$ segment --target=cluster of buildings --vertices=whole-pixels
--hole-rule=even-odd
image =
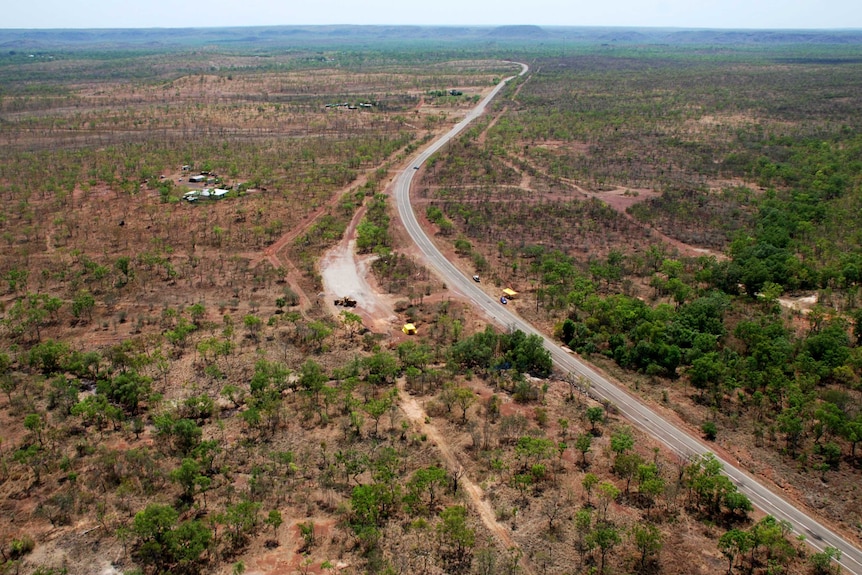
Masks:
[[[332,103],[324,105],[327,108],[346,108],[352,110],[359,108],[370,108],[374,106],[374,103],[363,102],[356,105],[350,104],[346,102],[341,103]]]
[[[217,199],[222,197],[231,191],[223,188],[205,188],[201,190],[190,190],[183,195],[183,199],[189,202],[194,202],[200,199],[212,198]]]

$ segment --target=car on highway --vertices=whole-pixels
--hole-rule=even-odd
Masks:
[[[477,275],[473,275],[472,278],[476,283],[480,282],[480,277]]]
[[[417,170],[421,167],[417,165],[415,166],[413,166],[414,171],[415,170]]]
[[[504,296],[500,298],[501,305],[502,304],[507,304],[508,302],[507,298]]]

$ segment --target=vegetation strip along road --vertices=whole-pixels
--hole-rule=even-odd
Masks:
[[[440,252],[418,223],[410,202],[410,189],[416,169],[461,132],[468,125],[483,113],[487,105],[514,76],[504,79],[461,121],[417,156],[397,178],[394,195],[400,217],[408,233],[422,252],[428,263],[437,270],[450,287],[462,293],[497,324],[541,336],[555,363],[563,372],[583,377],[590,382],[592,394],[596,399],[612,403],[625,418],[685,458],[712,452],[705,444],[681,428],[666,420],[639,400],[560,347],[557,343],[539,331],[529,323],[500,305],[464,274]],[[854,575],[862,575],[862,551],[849,541],[768,488],[750,474],[716,454],[716,459],[723,465],[725,474],[758,508],[780,520],[788,521],[798,535],[804,535],[809,545],[822,552],[827,546],[840,550],[843,568]],[[522,69],[520,77],[527,73],[528,67],[521,63]]]

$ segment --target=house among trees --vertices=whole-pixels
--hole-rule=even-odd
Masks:
[[[515,299],[518,294],[519,293],[509,288],[506,288],[502,290],[505,297],[510,300]]]
[[[417,331],[417,330],[414,324],[410,323],[406,323],[402,328],[403,333],[407,334],[408,335],[415,335]]]
[[[198,175],[190,176],[189,178],[189,182],[192,183],[201,183],[205,182],[207,178],[206,177],[205,175],[200,174]]]

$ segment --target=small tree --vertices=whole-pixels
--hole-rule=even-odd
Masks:
[[[717,434],[717,427],[715,423],[711,421],[707,421],[702,424],[701,429],[705,439],[709,441],[715,441]]]
[[[193,323],[196,327],[200,327],[202,321],[206,315],[206,308],[202,303],[198,302],[190,306],[188,309],[190,315]]]
[[[462,410],[462,422],[466,423],[467,419],[467,412],[468,410],[476,400],[474,392],[468,388],[464,387],[458,387],[453,390],[455,402]]]
[[[631,535],[636,547],[640,554],[639,564],[641,570],[645,570],[648,559],[658,554],[662,547],[662,535],[659,529],[653,524],[649,523],[645,524],[640,523],[636,523],[632,526]]]
[[[77,319],[83,318],[81,317],[85,315],[88,321],[92,321],[92,312],[95,306],[95,298],[88,290],[79,290],[74,296],[72,304],[72,310],[73,316]]]
[[[611,549],[621,542],[621,538],[619,530],[616,526],[607,521],[599,521],[588,538],[594,546],[599,548],[600,552],[600,563],[599,574],[604,573],[606,564],[606,556]]]
[[[406,486],[408,491],[405,501],[416,511],[425,509],[433,513],[435,508],[437,491],[448,479],[446,471],[438,466],[430,466],[415,471]],[[427,495],[427,504],[424,502]]]
[[[630,429],[625,427],[615,431],[611,436],[610,446],[612,451],[619,456],[624,454],[633,448],[634,444],[634,439]]]
[[[586,455],[591,449],[592,435],[585,433],[581,433],[577,438],[575,444],[576,449],[581,452],[582,456],[582,467],[586,468],[587,464]]]
[[[306,521],[308,522],[299,523],[298,526],[301,537],[302,536],[304,544],[300,552],[307,552],[312,548],[313,548],[316,542],[315,525],[313,521]]]
[[[277,542],[278,536],[278,528],[283,524],[283,519],[279,510],[273,509],[269,513],[265,521],[267,525],[273,528],[273,537]]]
[[[9,355],[4,352],[0,352],[0,388],[5,393],[10,404],[12,401],[12,394],[17,388],[17,382],[11,373],[12,360]]]
[[[31,413],[24,417],[24,426],[35,435],[40,446],[43,445],[42,435],[43,425],[42,417],[36,413]]]
[[[379,425],[380,419],[385,415],[392,405],[392,396],[387,393],[384,397],[377,399],[371,399],[363,405],[363,411],[369,415],[374,421],[374,437],[378,437]]]
[[[579,555],[581,564],[583,564],[585,557],[593,548],[594,544],[590,537],[592,530],[592,512],[590,508],[584,508],[577,511],[573,520],[576,536],[574,543],[575,548]]]
[[[599,406],[587,408],[586,412],[586,416],[591,425],[591,432],[595,435],[597,431],[596,424],[600,423],[604,421],[604,408]]]
[[[140,539],[141,544],[138,550],[138,554],[141,561],[146,564],[154,564],[160,571],[170,565],[170,534],[177,524],[178,514],[171,506],[158,504],[151,504],[135,515],[133,526],[133,532]]]
[[[358,315],[343,309],[340,314],[343,323],[347,330],[350,337],[353,337],[362,325],[362,318]]]
[[[249,335],[254,341],[258,340],[260,332],[263,326],[263,320],[252,314],[244,316],[243,323]]]
[[[234,548],[237,549],[244,544],[257,525],[260,503],[245,500],[238,503],[228,506],[223,518],[226,525],[229,538]]]
[[[841,558],[841,550],[827,546],[823,552],[815,553],[810,556],[809,560],[812,566],[815,575],[833,575],[841,572],[840,566],[833,564],[833,560],[839,562]]]
[[[475,530],[467,526],[467,515],[465,507],[459,505],[448,507],[440,513],[441,522],[437,525],[437,531],[441,547],[442,556],[448,572],[455,573],[464,573],[469,571],[472,561],[473,548],[475,543]]]
[[[732,574],[734,563],[737,556],[741,556],[753,547],[751,537],[747,532],[737,529],[732,529],[721,536],[718,542],[718,546],[723,555],[728,559],[728,575]]]
[[[587,505],[592,507],[591,500],[591,493],[593,488],[599,483],[599,479],[595,474],[591,473],[586,473],[582,480],[582,485],[587,495]]]
[[[199,478],[201,477],[200,466],[196,460],[189,458],[185,458],[179,467],[171,471],[170,478],[181,486],[183,490],[182,498],[189,503],[193,502],[195,489],[199,482]]]
[[[598,485],[599,495],[599,507],[602,521],[606,520],[610,503],[616,500],[620,493],[619,489],[613,484],[604,480]]]

